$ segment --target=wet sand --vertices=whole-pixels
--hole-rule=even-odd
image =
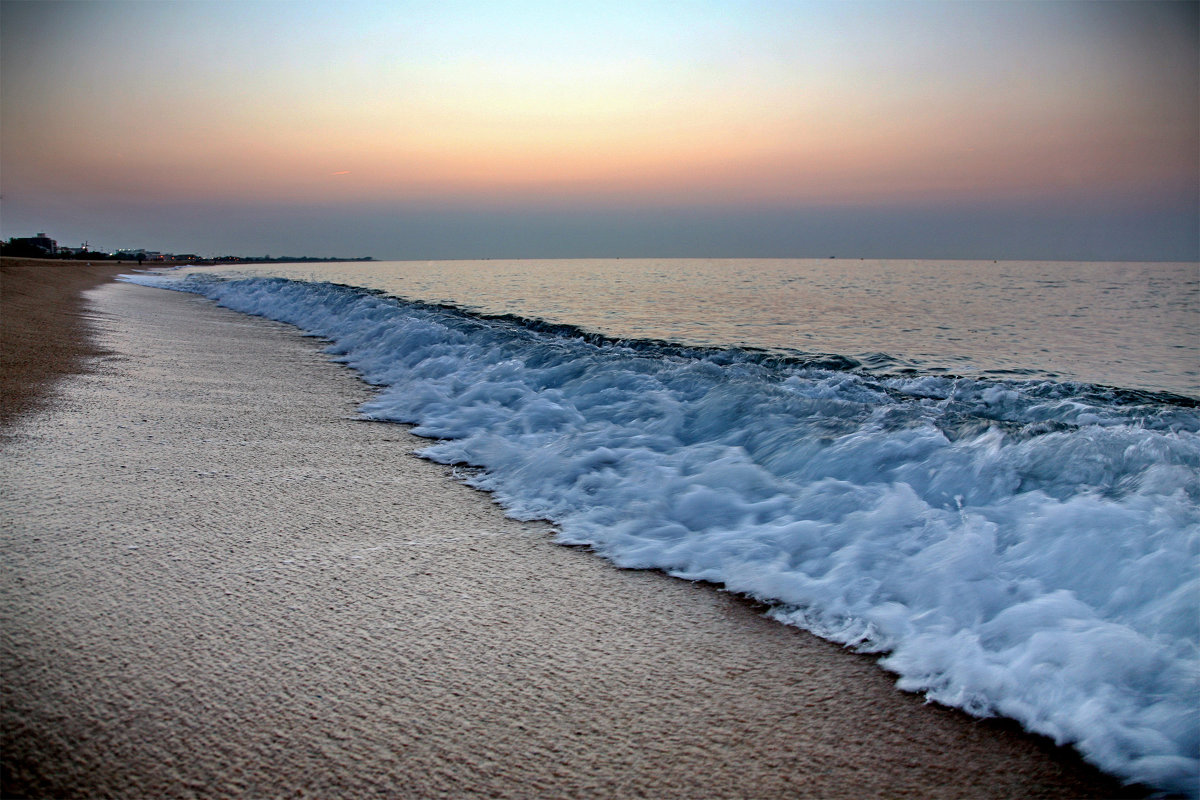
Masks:
[[[553,545],[549,526],[508,520],[484,495],[454,482],[449,470],[410,455],[423,442],[399,426],[357,420],[355,410],[370,390],[293,329],[217,308],[196,296],[109,283],[87,293],[101,358],[82,374],[65,377],[42,408],[13,418],[0,433],[0,655],[4,797],[176,797],[615,798],[1112,797],[1130,794],[1067,751],[1006,724],[976,720],[899,692],[872,660],[763,618],[752,605],[712,589],[651,572],[621,571],[581,549]]]

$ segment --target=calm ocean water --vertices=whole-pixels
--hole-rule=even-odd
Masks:
[[[1172,392],[1200,399],[1200,266],[1196,264],[950,261],[760,260],[519,260],[359,263],[324,265],[266,265],[238,270],[243,273],[323,280],[377,289],[405,298],[452,305],[489,314],[510,314],[574,325],[617,338],[656,339],[701,346],[736,346],[848,356],[877,372],[911,368],[923,372],[1078,380],[1126,388]]]
[[[1125,779],[1200,797],[1200,329],[1197,265],[854,261],[617,261],[386,262],[203,269],[131,277],[135,282],[201,294],[236,310],[282,320],[330,341],[329,351],[378,389],[361,411],[368,418],[407,423],[432,442],[422,456],[471,469],[461,473],[518,519],[550,519],[563,543],[582,544],[625,568],[654,568],[759,598],[777,619],[882,658],[902,687],[979,715],[1002,715],[1079,750],[1088,760]]]

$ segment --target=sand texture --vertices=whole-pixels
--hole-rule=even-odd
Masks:
[[[1123,789],[1070,754],[1004,724],[981,722],[899,692],[872,660],[762,618],[752,605],[714,590],[654,573],[619,570],[584,550],[553,545],[549,526],[509,521],[485,496],[453,481],[448,470],[409,455],[422,442],[399,426],[357,420],[355,409],[369,389],[290,328],[217,308],[196,296],[108,283],[87,293],[103,358],[92,372],[64,379],[46,407],[11,422],[0,441],[0,653],[5,797],[621,798],[1112,797]]]
[[[134,268],[121,262],[96,262],[92,264],[69,261],[7,258],[0,259],[0,425],[35,408],[49,394],[52,382],[59,376],[79,370],[86,357],[100,354],[89,340],[81,316],[83,306],[82,291],[107,281],[114,276]]]

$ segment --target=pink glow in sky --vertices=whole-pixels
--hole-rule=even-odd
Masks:
[[[0,2],[3,223],[6,237],[50,229],[94,238],[183,237],[178,249],[287,248],[270,229],[291,211],[309,220],[329,219],[327,247],[337,250],[336,231],[351,226],[376,256],[403,257],[412,238],[387,231],[387,219],[415,213],[441,213],[444,225],[480,236],[479,214],[504,214],[533,233],[570,208],[579,213],[578,255],[599,255],[600,232],[584,235],[587,218],[601,220],[614,245],[622,244],[611,215],[646,208],[684,220],[692,212],[743,220],[757,210],[920,214],[935,222],[938,208],[1060,209],[1086,231],[1088,214],[1156,220],[1182,258],[1194,252],[1196,235],[1182,221],[1195,212],[1200,183],[1196,3],[704,2],[687,3],[25,2]],[[257,239],[235,229],[247,218],[261,218]],[[687,246],[663,233],[662,254]]]

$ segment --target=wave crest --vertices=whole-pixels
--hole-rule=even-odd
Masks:
[[[237,310],[288,322],[331,341],[329,351],[381,390],[361,411],[370,418],[410,423],[417,434],[438,440],[421,453],[436,462],[482,467],[468,482],[488,491],[516,518],[552,520],[563,543],[586,544],[623,567],[658,568],[687,579],[710,581],[772,605],[771,616],[865,651],[885,653],[882,665],[900,675],[899,686],[978,714],[1001,714],[1076,748],[1100,766],[1125,778],[1176,791],[1194,792],[1200,771],[1200,656],[1200,415],[1189,398],[1054,381],[980,380],[917,374],[872,375],[853,359],[683,347],[663,341],[618,341],[570,326],[419,303],[345,286],[270,279],[223,280],[135,276],[134,282],[199,292]]]

